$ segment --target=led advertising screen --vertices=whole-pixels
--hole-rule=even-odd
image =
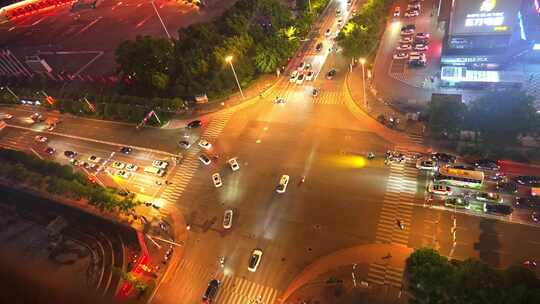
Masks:
[[[511,34],[513,28],[516,24],[521,1],[517,0],[455,0],[452,14],[451,27],[451,35],[497,34]]]

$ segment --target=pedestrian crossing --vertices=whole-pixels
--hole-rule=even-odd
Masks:
[[[315,104],[336,105],[342,105],[344,104],[343,99],[341,92],[335,91],[323,91],[317,96],[313,98],[313,103]]]
[[[424,143],[424,137],[420,135],[416,134],[408,134],[409,139],[414,143],[418,144],[419,145],[423,145]]]
[[[161,194],[160,198],[165,201],[162,208],[159,211],[161,215],[166,216],[169,212],[168,208],[175,206],[172,204],[167,204],[177,201],[181,196],[187,187],[200,165],[200,161],[198,159],[200,149],[197,145],[193,145],[192,148],[187,151],[176,169],[168,179],[170,183]],[[221,133],[234,112],[229,110],[214,116],[207,127],[202,134],[201,137],[209,141],[216,139]]]
[[[207,282],[213,279],[218,279],[221,283],[218,293],[215,298],[214,303],[223,304],[251,303],[256,304],[274,304],[277,298],[280,293],[277,289],[250,281],[242,277],[227,274],[226,268],[223,272],[219,266],[212,266],[204,265],[183,259],[176,271],[180,273],[188,273],[191,275],[187,279],[191,282]],[[178,293],[187,296],[188,299],[193,298],[199,298],[204,291],[205,286],[200,289],[194,288],[192,284],[178,284],[179,288]]]
[[[408,245],[414,203],[417,190],[417,180],[418,172],[413,161],[408,160],[404,163],[390,162],[390,171],[386,191],[384,197],[375,239],[375,243],[388,243],[404,245]],[[370,265],[368,273],[368,281],[372,283],[381,284],[389,284],[393,286],[400,287],[402,278],[403,270],[390,267],[383,263],[375,263]],[[408,152],[403,149],[397,148],[396,151],[406,154]],[[399,227],[398,222],[402,225],[403,229]]]
[[[381,285],[390,285],[394,287],[400,288],[402,283],[402,279],[404,270],[399,268],[395,268],[384,264],[378,263],[374,263],[370,265],[367,278],[369,282]]]

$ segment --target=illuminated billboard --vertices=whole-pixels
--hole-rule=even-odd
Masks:
[[[452,14],[451,27],[451,35],[466,35],[489,34],[506,34],[510,35],[517,22],[517,17],[521,1],[517,0],[455,0]]]

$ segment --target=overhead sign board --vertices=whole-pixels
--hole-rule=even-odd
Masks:
[[[520,8],[520,1],[512,0],[455,0],[453,10],[451,24],[451,35],[458,35],[494,34],[510,34],[516,24],[518,12]]]

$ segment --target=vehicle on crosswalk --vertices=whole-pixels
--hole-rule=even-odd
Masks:
[[[236,159],[237,158],[232,158],[228,160],[228,162],[230,166],[233,171],[236,171],[240,169],[239,165]]]
[[[207,141],[203,139],[201,139],[198,144],[201,148],[203,148],[207,150],[211,148],[212,147],[211,143],[210,143]]]
[[[434,160],[430,159],[419,159],[416,164],[416,168],[422,170],[437,171],[438,167],[436,162]]]
[[[231,209],[229,209],[225,211],[223,221],[223,225],[224,229],[230,229],[232,226],[233,214],[233,210]]]
[[[260,249],[254,249],[250,257],[248,265],[248,270],[251,272],[255,272],[260,264],[263,253],[264,252]]]
[[[289,176],[287,175],[282,175],[280,179],[279,183],[276,189],[276,192],[281,193],[285,193],[286,191],[287,186],[289,181]]]
[[[113,162],[111,166],[116,169],[124,169],[125,165],[125,163],[118,161],[114,161],[116,162]]]
[[[221,284],[219,280],[215,279],[213,279],[209,281],[208,286],[203,295],[202,299],[203,303],[207,304],[211,304],[218,292],[220,284]]]
[[[97,163],[101,161],[101,158],[98,157],[94,155],[92,155],[88,157],[88,161],[89,161],[93,163]]]
[[[155,160],[151,163],[153,164],[151,165],[157,168],[166,169],[168,167],[169,163],[167,161],[159,160]]]
[[[212,180],[215,187],[217,188],[222,186],[223,184],[219,173],[214,173],[212,176]]]
[[[209,165],[211,162],[210,158],[206,155],[204,154],[200,154],[202,155],[198,155],[200,156],[198,157],[201,162],[206,165]]]
[[[202,126],[202,121],[200,120],[195,120],[193,121],[192,121],[187,124],[187,128],[198,128],[198,127]]]
[[[42,143],[47,142],[48,138],[43,136],[38,136],[40,135],[36,136],[35,136],[34,140],[37,142],[41,142]]]

